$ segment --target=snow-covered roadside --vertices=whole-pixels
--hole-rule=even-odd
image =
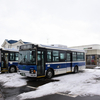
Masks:
[[[85,69],[84,72],[81,72],[76,74],[72,74],[64,75],[57,77],[53,78],[54,80],[58,80],[60,81],[52,82],[48,83],[44,85],[38,87],[36,91],[27,92],[19,95],[18,98],[19,96],[21,100],[23,99],[34,98],[40,97],[45,95],[54,94],[59,92],[63,92],[70,91],[70,94],[81,95],[85,96],[86,95],[100,95],[100,88],[99,90],[100,84],[100,70],[98,69]],[[0,82],[4,83],[3,86],[8,87],[19,87],[27,84],[27,80],[22,77],[24,76],[21,76],[16,73],[10,73],[12,74],[6,73],[8,74],[0,74]]]
[[[100,88],[99,90],[100,84],[100,80],[97,80],[97,78],[100,78],[100,70],[94,69],[85,69],[83,73],[71,74],[66,75],[54,78],[54,79],[61,80],[57,82],[52,82],[41,86],[36,89],[38,90],[34,91],[33,91],[21,94],[19,96],[21,100],[24,99],[31,98],[35,98],[40,97],[45,95],[54,94],[58,92],[63,92],[70,91],[70,94],[83,95],[83,96],[88,95],[100,95]]]
[[[27,81],[28,80],[22,79],[20,78],[24,78],[22,76],[17,74],[18,73],[10,73],[12,74],[8,73],[4,73],[6,74],[0,74],[0,82],[2,82],[4,87],[18,87],[23,86],[27,84],[26,80]]]
[[[95,67],[95,69],[100,69],[100,66],[96,66],[98,67]]]

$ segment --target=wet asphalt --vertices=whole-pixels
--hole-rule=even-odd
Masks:
[[[27,100],[100,100],[100,96],[91,96],[81,97],[79,96],[74,98],[72,97],[62,95],[56,94],[52,94],[54,95],[48,95],[40,98],[30,99],[24,99]]]
[[[12,88],[6,88],[1,85],[4,83],[0,83],[0,100],[19,100],[19,98],[17,96],[22,93],[31,91],[35,91],[37,89],[32,88],[29,87],[34,87],[38,88],[37,87],[45,84],[51,82],[60,81],[58,80],[53,80],[44,78],[38,79],[28,78],[24,78],[22,79],[27,79],[28,81],[27,80],[27,85],[26,86],[18,87],[14,88],[16,87]]]

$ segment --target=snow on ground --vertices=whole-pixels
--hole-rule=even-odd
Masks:
[[[68,74],[53,78],[54,80],[58,80],[60,81],[51,82],[44,85],[38,87],[37,90],[29,92],[28,92],[18,95],[18,98],[19,96],[21,100],[31,98],[35,98],[40,97],[45,95],[54,94],[60,92],[65,92],[70,91],[69,95],[70,94],[78,95],[82,96],[93,95],[100,95],[100,70],[98,69],[86,69],[82,72],[80,72],[76,74]],[[27,84],[27,80],[22,76],[21,76],[16,73],[10,73],[12,74],[6,73],[8,74],[0,74],[0,82],[4,83],[3,84],[3,86],[8,87],[19,87]]]
[[[0,74],[0,82],[2,82],[4,87],[18,87],[23,86],[27,84],[26,80],[27,81],[28,80],[22,79],[23,77],[22,76],[17,74],[18,73],[10,73],[12,74],[8,73],[3,73],[5,74]]]
[[[38,87],[36,91],[27,92],[19,95],[18,98],[19,96],[21,100],[24,99],[31,98],[35,98],[40,97],[45,95],[54,94],[60,92],[65,92],[70,91],[70,94],[81,95],[79,96],[95,95],[100,95],[100,70],[94,69],[85,69],[84,72],[82,72],[75,74],[71,74],[65,75],[58,77],[52,78],[55,79],[59,80],[61,81],[53,82],[49,83]]]
[[[100,69],[100,66],[96,66],[98,67],[95,67],[95,69]]]

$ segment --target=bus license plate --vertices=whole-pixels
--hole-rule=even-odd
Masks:
[[[25,73],[21,73],[22,76],[26,76]]]

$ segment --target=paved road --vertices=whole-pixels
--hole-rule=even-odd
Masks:
[[[24,99],[27,100],[100,100],[100,96],[91,96],[83,97],[79,97],[79,96],[74,98],[72,97],[62,95],[56,94],[52,95],[50,95],[38,98],[30,99]],[[14,97],[10,97],[5,99],[1,98],[0,99],[1,100],[20,100],[18,98]]]
[[[52,95],[46,96],[40,98],[30,99],[24,99],[27,100],[100,100],[100,96],[91,96],[83,97],[79,97],[79,96],[74,98],[72,97],[62,95],[56,94]]]

